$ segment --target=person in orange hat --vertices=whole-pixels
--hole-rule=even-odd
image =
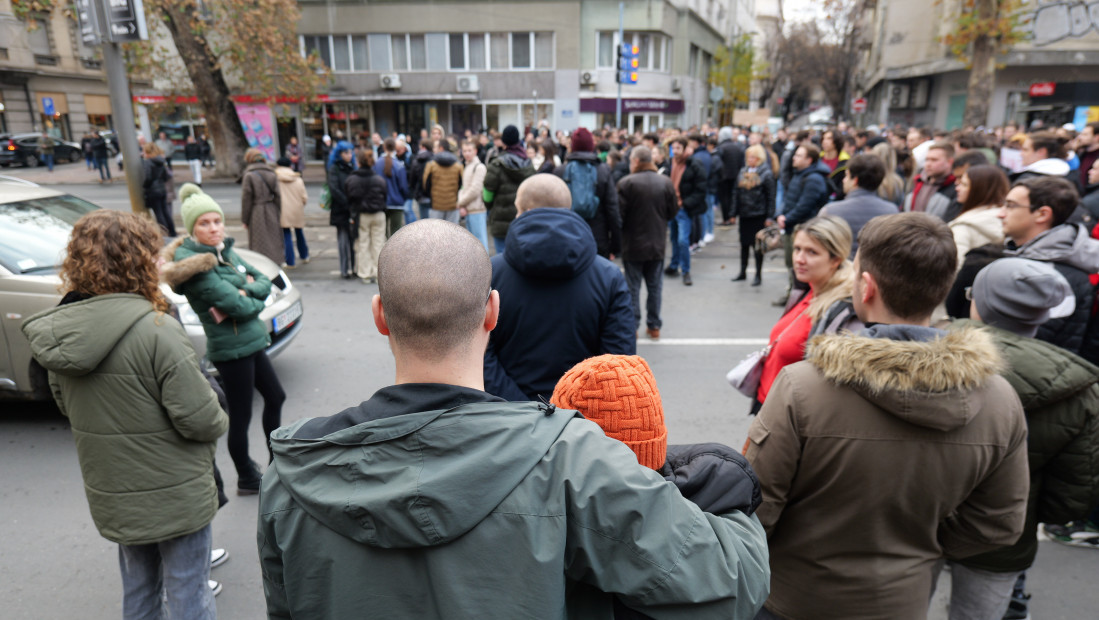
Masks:
[[[728,446],[714,443],[669,446],[661,397],[652,371],[645,359],[635,355],[601,355],[581,361],[562,376],[551,397],[551,404],[562,409],[574,409],[602,428],[606,436],[626,444],[636,455],[640,465],[655,470],[667,480],[675,484],[682,495],[706,512],[718,515],[737,510],[751,516],[763,499],[755,473],[742,455]],[[615,601],[615,620],[649,618]]]

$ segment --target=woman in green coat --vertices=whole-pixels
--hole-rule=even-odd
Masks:
[[[183,220],[189,236],[167,247],[174,262],[162,271],[162,277],[179,293],[184,295],[201,320],[207,339],[207,357],[220,374],[228,401],[230,421],[228,447],[238,475],[238,494],[257,494],[262,475],[256,463],[250,458],[247,433],[252,413],[253,390],[258,390],[264,400],[262,422],[265,438],[281,425],[281,409],[285,399],[285,393],[265,351],[271,340],[265,326],[258,317],[271,290],[271,281],[261,272],[240,258],[233,250],[234,239],[226,237],[222,210],[214,200],[194,184],[185,184],[180,190]]]
[[[48,370],[51,390],[61,412],[69,418],[91,515],[101,536],[119,544],[124,618],[161,617],[163,597],[169,617],[211,620],[217,615],[209,579],[211,556],[211,522],[219,506],[213,466],[217,438],[224,434],[230,423],[200,370],[192,346],[179,322],[166,314],[170,306],[158,287],[157,255],[163,241],[154,223],[132,214],[100,209],[77,220],[60,272],[65,293],[61,305],[28,318],[23,327],[36,359]]]

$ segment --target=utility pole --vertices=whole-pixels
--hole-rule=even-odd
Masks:
[[[617,85],[616,110],[616,117],[615,130],[622,128],[621,122],[622,110],[622,86],[620,78]],[[618,41],[619,49],[624,43],[624,2],[619,2],[619,18]],[[620,66],[616,66],[616,73],[620,74],[622,69]]]

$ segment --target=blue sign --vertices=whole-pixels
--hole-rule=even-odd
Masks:
[[[574,111],[570,109],[566,109],[568,110],[562,110],[562,118],[572,118],[573,116]]]
[[[42,99],[43,113],[48,116],[55,116],[55,108],[54,101],[52,97],[43,97]]]

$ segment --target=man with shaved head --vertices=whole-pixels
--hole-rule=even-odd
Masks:
[[[385,244],[379,262],[379,292],[371,302],[376,329],[388,338],[395,359],[396,381],[361,404],[329,417],[302,420],[272,433],[273,462],[265,474],[260,496],[258,545],[269,618],[518,618],[523,617],[612,618],[619,603],[643,613],[699,618],[752,618],[768,595],[769,573],[765,532],[750,507],[726,501],[704,513],[689,498],[720,497],[731,482],[714,477],[676,481],[687,497],[655,471],[641,466],[634,452],[576,412],[534,402],[509,402],[484,392],[482,356],[508,295],[491,289],[492,269],[482,243],[458,225],[429,218],[401,228]],[[522,233],[521,222],[537,221],[539,212],[571,213],[567,208],[543,209],[529,206],[548,201],[560,205],[559,187],[534,183],[523,193],[529,201],[511,230]],[[565,303],[559,321],[583,321],[569,310]],[[746,470],[736,484],[753,484]],[[589,230],[583,221],[565,228]]]
[[[500,323],[492,334],[485,356],[484,381],[487,392],[511,401],[549,399],[558,380],[570,367],[589,357],[604,354],[635,354],[636,345],[635,324],[629,291],[623,274],[613,263],[597,254],[597,245],[588,222],[571,210],[572,200],[567,184],[555,175],[534,175],[520,184],[516,197],[517,217],[508,231],[504,252],[492,258],[492,287],[501,293]]]

